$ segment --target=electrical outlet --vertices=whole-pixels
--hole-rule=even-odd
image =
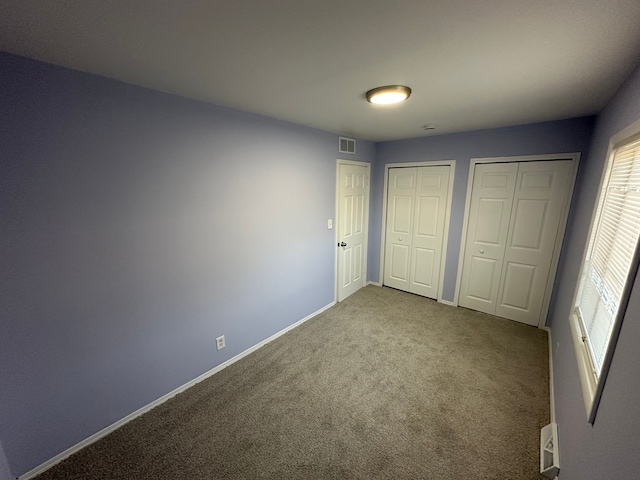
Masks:
[[[225,348],[225,339],[224,335],[221,336],[216,338],[216,346],[217,350],[221,350],[221,349]]]
[[[327,226],[327,227],[329,230],[332,229],[333,223],[332,224],[332,219],[328,219]]]

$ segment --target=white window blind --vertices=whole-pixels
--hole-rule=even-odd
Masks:
[[[604,181],[590,238],[577,297],[577,312],[581,322],[583,341],[587,344],[596,376],[600,374],[616,317],[622,300],[623,292],[632,264],[640,232],[640,138],[636,138],[614,150],[608,173]]]

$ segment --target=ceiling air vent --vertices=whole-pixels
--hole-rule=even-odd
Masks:
[[[339,152],[341,153],[356,154],[356,140],[344,137],[339,137]]]

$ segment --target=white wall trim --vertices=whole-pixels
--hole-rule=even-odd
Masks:
[[[577,152],[567,153],[505,157],[472,158],[470,164],[462,232],[459,255],[458,268],[454,298],[454,303],[458,306],[460,292],[468,226],[471,197],[476,165],[490,163],[503,163],[537,161],[570,160],[572,169],[570,175],[560,217],[558,231],[556,237],[552,259],[540,316],[537,327],[541,328],[545,326],[562,245],[566,229],[581,154]]]
[[[441,255],[440,277],[439,282],[438,296],[437,300],[444,303],[443,294],[444,281],[446,270],[446,262],[448,249],[447,249],[449,242],[449,231],[453,198],[453,190],[455,177],[456,163],[455,159],[447,162],[450,166],[448,192],[447,207],[445,215],[445,226],[443,234],[443,245]]]
[[[31,470],[18,477],[18,480],[29,480],[42,473],[75,453],[97,441],[108,434],[163,403],[180,393],[188,389],[198,383],[212,376],[257,350],[293,329],[325,311],[336,304],[335,300],[329,304],[323,307],[304,318],[278,332],[199,376],[141,408],[99,431],[39,465]]]
[[[437,300],[439,301],[438,302],[443,304],[446,305],[454,307],[458,307],[458,305],[452,301],[445,300],[441,298]]]
[[[582,334],[580,322],[575,313],[571,312],[568,319],[570,327],[578,371],[586,414],[588,419],[591,412],[598,384],[598,379],[585,343],[582,340]],[[575,299],[572,305],[575,305]]]
[[[373,285],[378,287],[382,287],[382,283],[380,282],[369,281],[368,280],[367,285]]]
[[[544,326],[543,329],[547,331],[548,335],[549,364],[549,384],[550,406],[550,423],[556,424],[555,394],[554,379],[554,367],[553,358],[554,360],[553,347],[552,332],[551,328]],[[561,452],[559,443],[556,438],[556,446],[558,454],[558,464],[561,464]],[[558,480],[557,475],[554,480]]]
[[[546,326],[541,328],[546,330],[548,334],[548,340],[549,362],[549,381],[550,403],[550,423],[556,423],[555,406],[554,374],[553,367],[553,349],[552,332],[549,327]]]
[[[387,206],[388,184],[389,171],[391,168],[414,167],[445,166],[450,166],[447,204],[445,218],[445,226],[443,234],[443,243],[441,259],[439,285],[437,301],[442,301],[443,288],[446,263],[447,248],[449,241],[449,235],[450,219],[451,215],[456,162],[455,160],[440,160],[436,161],[409,162],[385,164],[383,191],[383,202],[381,226],[380,262],[379,269],[379,281],[382,286],[384,279],[384,272],[386,229]]]

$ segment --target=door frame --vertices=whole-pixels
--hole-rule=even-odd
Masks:
[[[385,164],[383,191],[383,203],[382,210],[380,256],[379,275],[379,284],[381,287],[384,283],[385,250],[386,236],[386,227],[388,196],[388,185],[389,169],[394,168],[429,167],[432,166],[450,166],[448,191],[445,216],[445,222],[443,234],[443,243],[440,267],[439,284],[437,297],[437,301],[443,303],[450,304],[450,302],[443,301],[442,295],[443,291],[443,283],[445,271],[450,222],[456,161],[454,160],[438,160],[434,161],[410,162]]]
[[[364,212],[363,226],[364,232],[363,263],[364,270],[362,274],[363,287],[367,285],[368,257],[369,210],[370,206],[371,164],[366,162],[352,160],[336,159],[336,166],[335,215],[334,229],[334,291],[334,302],[337,303],[338,299],[338,291],[339,259],[338,236],[340,225],[339,200],[340,192],[340,165],[348,165],[365,167],[367,174],[365,201]]]
[[[544,328],[550,303],[551,296],[556,275],[560,253],[566,229],[571,202],[581,156],[580,152],[569,153],[500,157],[472,158],[470,163],[461,238],[454,301],[454,305],[458,306],[459,296],[461,285],[462,272],[468,227],[472,188],[476,165],[491,163],[518,163],[536,161],[571,160],[571,165],[568,186],[563,202],[559,223],[558,231],[556,236],[550,268],[545,289],[545,294],[538,324],[538,328]]]

